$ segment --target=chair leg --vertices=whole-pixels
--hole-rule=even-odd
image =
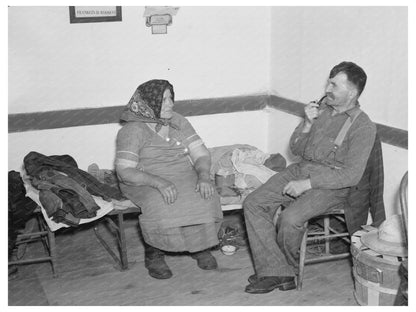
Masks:
[[[330,216],[325,216],[323,221],[324,223],[324,232],[326,236],[330,234]],[[325,254],[328,255],[330,254],[330,240],[331,239],[327,238],[325,240]]]
[[[301,244],[300,248],[299,263],[299,270],[297,280],[297,290],[302,290],[303,279],[305,262],[306,254],[307,241],[308,231],[308,222],[306,222],[305,225],[305,231],[303,235]]]

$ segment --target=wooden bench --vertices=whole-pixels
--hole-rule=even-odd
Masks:
[[[110,231],[112,231],[116,238],[119,256],[114,252],[105,240],[101,234],[99,230],[99,224],[102,222],[97,222],[94,227],[95,234],[99,241],[111,256],[117,264],[121,271],[129,269],[128,268],[127,248],[126,243],[125,230],[124,215],[131,214],[138,214],[141,212],[140,208],[136,206],[129,201],[125,201],[129,204],[123,203],[122,206],[115,204],[115,209],[108,213],[102,218],[98,220],[102,221],[106,221],[109,227]],[[226,211],[242,209],[242,204],[230,204],[228,205],[222,205],[222,210]],[[116,222],[111,218],[116,216]]]

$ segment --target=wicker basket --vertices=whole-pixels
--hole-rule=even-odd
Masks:
[[[373,251],[361,243],[361,237],[366,231],[358,231],[352,235],[351,244],[351,251],[353,262],[353,273],[355,284],[354,296],[358,303],[363,306],[392,306],[397,295],[400,283],[399,267],[401,263],[405,258],[383,255]]]

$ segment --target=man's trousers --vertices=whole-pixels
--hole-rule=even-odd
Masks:
[[[245,220],[255,271],[258,277],[267,276],[294,276],[298,270],[300,244],[305,230],[304,226],[305,222],[314,217],[331,211],[336,208],[342,208],[350,189],[346,188],[336,190],[312,189],[305,192],[295,199],[282,193],[283,189],[289,181],[300,180],[309,178],[309,173],[317,167],[306,164],[292,164],[283,171],[274,175],[264,184],[247,196],[243,204]],[[281,205],[285,207],[277,219],[277,231],[273,219],[276,212]]]

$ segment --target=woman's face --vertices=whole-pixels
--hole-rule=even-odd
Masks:
[[[166,89],[164,92],[163,97],[160,115],[161,118],[171,118],[172,116],[174,103],[172,97],[172,95],[169,89]]]

